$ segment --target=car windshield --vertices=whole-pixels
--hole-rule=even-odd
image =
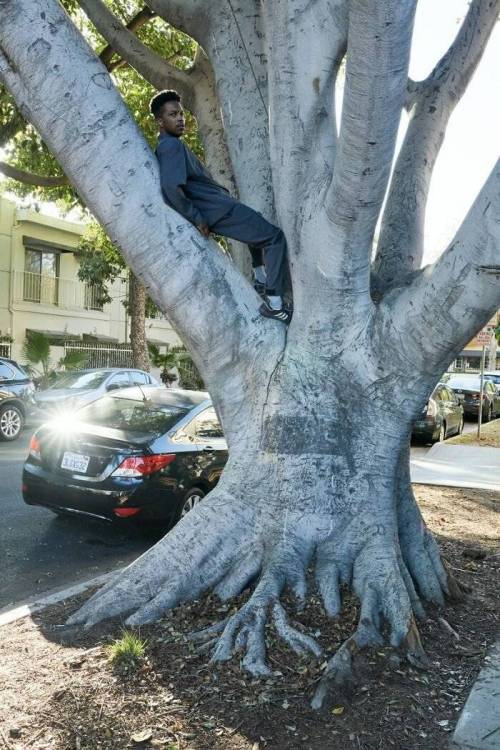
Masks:
[[[110,373],[105,371],[83,372],[79,372],[69,372],[59,376],[56,382],[51,386],[49,390],[62,389],[70,389],[79,390],[94,389],[100,386]]]
[[[485,377],[488,380],[492,381],[496,384],[500,384],[500,374],[495,374],[497,373],[493,374],[486,374]]]
[[[480,382],[479,378],[475,377],[470,377],[466,376],[458,377],[452,377],[447,381],[446,385],[452,388],[479,390],[480,386]]]
[[[181,418],[188,413],[188,409],[170,405],[156,404],[149,401],[143,401],[136,399],[108,395],[84,407],[78,411],[78,420],[89,424],[136,433],[161,434],[166,432]]]

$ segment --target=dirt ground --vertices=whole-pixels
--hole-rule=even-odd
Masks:
[[[485,447],[500,447],[500,419],[497,419],[481,426],[481,437],[477,438],[477,431],[475,430],[447,440],[446,443],[480,446]]]
[[[257,750],[268,748],[292,750],[369,750],[395,748],[402,750],[444,750],[486,652],[499,630],[500,612],[498,593],[500,561],[500,493],[419,486],[417,491],[427,522],[436,535],[453,572],[473,590],[465,602],[430,611],[419,628],[432,668],[420,672],[384,647],[358,658],[356,687],[352,695],[336,693],[320,712],[313,712],[308,704],[324,663],[297,658],[269,629],[268,639],[272,679],[254,679],[241,670],[237,659],[216,668],[184,638],[187,633],[226,616],[237,603],[226,606],[211,597],[176,610],[154,626],[143,627],[139,634],[147,640],[146,655],[135,670],[112,667],[105,646],[121,635],[121,624],[115,620],[61,643],[60,626],[83,598],[68,601],[2,628],[0,646],[0,746],[12,750],[119,750],[126,748],[163,748],[167,750]],[[352,631],[358,615],[355,599],[346,596],[342,618],[337,622],[328,621],[316,597],[296,619],[310,630],[324,646],[327,658]]]

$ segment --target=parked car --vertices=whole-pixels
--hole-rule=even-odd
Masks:
[[[218,418],[207,393],[146,386],[113,392],[82,408],[70,418],[61,417],[41,426],[32,438],[27,459],[24,466],[22,492],[26,504],[44,506],[57,513],[83,514],[106,520],[130,519],[159,522],[171,526],[193,507],[216,485],[227,459],[227,447]]]
[[[463,408],[454,392],[443,383],[438,383],[418,419],[413,423],[412,437],[427,442],[443,442],[448,436],[461,434],[464,426],[464,412]]]
[[[97,369],[74,370],[60,374],[54,384],[44,390],[38,391],[35,396],[38,418],[44,420],[63,411],[74,411],[84,405],[94,401],[110,391],[135,385],[159,385],[157,381],[148,373],[138,369],[120,368],[95,368]]]
[[[500,371],[486,371],[488,372],[484,372],[484,377],[487,379],[492,381],[495,385],[497,389],[497,391],[500,391]]]
[[[477,375],[472,375],[457,374],[451,376],[445,385],[454,391],[463,406],[465,415],[474,417],[478,416],[479,411],[481,387],[480,382],[480,377]],[[495,385],[491,380],[484,378],[483,385],[482,421],[487,422],[500,415],[500,395]]]
[[[35,387],[27,372],[13,360],[0,356],[0,440],[11,441],[18,438],[26,421],[33,413],[35,406],[34,397]]]

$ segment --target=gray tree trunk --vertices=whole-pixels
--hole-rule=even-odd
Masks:
[[[130,326],[130,340],[132,349],[133,361],[134,367],[150,372],[150,362],[147,344],[145,327],[147,294],[144,285],[131,271],[129,281],[129,304]]]
[[[287,586],[303,602],[311,569],[329,615],[340,614],[340,585],[350,585],[362,603],[358,628],[330,662],[313,703],[319,706],[330,683],[346,678],[355,649],[383,642],[381,624],[387,623],[390,643],[405,650],[411,662],[425,662],[414,618],[423,615],[422,602],[440,602],[458,592],[421,517],[409,480],[408,443],[411,425],[445,367],[500,305],[500,167],[497,163],[453,241],[435,264],[413,273],[403,286],[380,291],[375,304],[370,293],[372,243],[389,179],[400,115],[404,103],[415,1],[280,0],[266,4],[195,0],[155,0],[148,4],[202,41],[212,66],[233,168],[241,197],[271,216],[275,211],[288,238],[295,311],[289,328],[258,316],[259,299],[231,261],[162,202],[156,162],[100,63],[55,0],[3,0],[0,4],[0,74],[28,120],[38,129],[84,200],[184,340],[213,397],[229,444],[229,461],[216,489],[162,540],[97,593],[70,620],[87,628],[106,617],[127,613],[130,625],[152,621],[174,606],[212,590],[227,600],[255,580],[251,596],[241,609],[206,635],[214,639],[214,658],[224,660],[243,649],[243,665],[255,674],[266,674],[264,627],[270,617],[281,637],[298,652],[321,653],[317,643],[290,625],[279,597]],[[347,44],[345,92],[340,133],[336,135],[333,86]]]

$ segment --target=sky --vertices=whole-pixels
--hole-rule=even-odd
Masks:
[[[424,264],[436,259],[451,240],[500,154],[500,22],[497,23],[485,53],[465,94],[453,113],[433,175],[426,218]],[[410,76],[416,80],[425,78],[451,43],[468,8],[468,0],[418,0],[410,66]],[[43,212],[56,213],[55,208],[44,204]],[[405,131],[403,119],[400,135]]]

